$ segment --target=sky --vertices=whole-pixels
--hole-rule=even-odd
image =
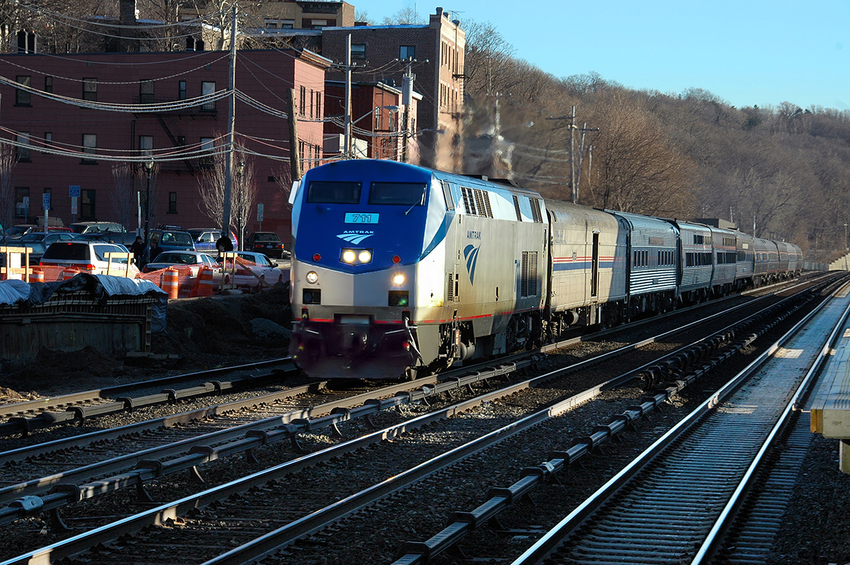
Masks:
[[[436,0],[431,4],[406,0],[345,0],[354,5],[357,15],[364,11],[374,24],[406,8],[413,8],[424,20],[439,6],[465,20],[491,24],[514,49],[515,56],[559,78],[596,72],[606,81],[618,83],[627,88],[677,95],[690,88],[704,89],[734,107],[775,106],[787,101],[804,109],[816,107],[850,110],[850,0],[583,0],[539,0],[528,2],[505,0]]]

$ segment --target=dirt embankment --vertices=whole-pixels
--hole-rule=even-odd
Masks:
[[[289,305],[289,285],[287,280],[262,293],[175,300],[169,301],[167,308],[167,332],[153,336],[151,357],[118,358],[104,354],[90,347],[74,352],[42,350],[34,363],[6,367],[0,377],[0,402],[15,402],[37,397],[73,391],[100,388],[172,373],[185,372],[287,355],[291,313]]]

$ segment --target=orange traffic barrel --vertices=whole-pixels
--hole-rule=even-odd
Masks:
[[[39,283],[45,283],[45,274],[42,269],[34,268],[31,272],[29,278],[30,282]]]
[[[75,267],[68,267],[63,270],[62,276],[62,280],[68,280],[72,278],[81,272],[79,268]]]
[[[213,270],[206,267],[201,267],[198,274],[198,289],[197,296],[212,296],[214,292]]]
[[[179,278],[178,270],[173,267],[168,267],[163,271],[161,288],[167,293],[170,299],[177,299],[179,295],[178,276]]]

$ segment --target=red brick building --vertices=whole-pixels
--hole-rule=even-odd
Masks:
[[[417,131],[421,153],[420,163],[449,171],[460,170],[461,157],[454,142],[460,132],[463,103],[463,87],[465,35],[457,20],[450,19],[450,14],[438,7],[435,14],[431,14],[427,25],[388,25],[326,28],[322,30],[322,55],[336,63],[345,62],[347,36],[351,35],[352,63],[357,65],[355,81],[380,81],[402,89],[404,75],[409,72],[415,75],[414,90],[423,94],[417,113],[411,118],[412,130]],[[344,74],[338,70],[327,73],[330,80],[344,80]],[[358,119],[354,113],[351,119]]]
[[[18,160],[10,170],[0,170],[0,191],[4,176],[11,179],[12,196],[0,194],[0,222],[21,223],[27,215],[40,215],[45,193],[50,195],[49,215],[65,221],[119,220],[131,231],[138,227],[138,199],[144,200],[148,177],[143,164],[152,160],[156,164],[151,180],[152,225],[218,226],[221,219],[208,217],[200,208],[199,178],[211,165],[211,151],[227,137],[228,97],[189,107],[186,101],[206,94],[227,93],[230,65],[227,51],[170,53],[107,53],[72,55],[0,55],[0,126],[0,150],[13,146]],[[290,236],[290,217],[286,189],[289,172],[289,123],[283,116],[292,87],[299,114],[298,132],[302,171],[318,164],[322,157],[325,70],[330,62],[308,51],[270,50],[266,51],[238,51],[235,78],[236,90],[241,94],[235,105],[235,136],[247,152],[238,158],[251,168],[258,192],[246,233],[257,230],[256,203],[264,204],[263,231],[275,231],[287,242]],[[80,187],[76,215],[72,212],[71,187]],[[17,88],[7,82],[24,85],[41,92]]]
[[[405,126],[401,90],[379,82],[353,82],[351,86],[351,104],[353,151],[356,158],[370,158],[403,161],[405,156],[404,144],[412,138],[413,131],[411,122]],[[339,125],[344,123],[345,105],[345,83],[341,81],[325,81],[325,118],[338,118],[325,124],[325,159],[334,158],[344,152],[344,128]],[[409,116],[415,116],[421,95],[414,93]]]

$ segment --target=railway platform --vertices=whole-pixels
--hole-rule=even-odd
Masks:
[[[829,358],[823,369],[820,383],[811,396],[810,404],[811,432],[822,434],[825,438],[836,439],[840,441],[839,454],[839,467],[842,472],[850,474],[850,316],[845,321],[842,329],[830,352]],[[846,298],[850,291],[846,287],[839,296]]]

